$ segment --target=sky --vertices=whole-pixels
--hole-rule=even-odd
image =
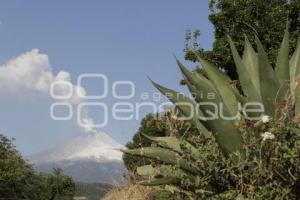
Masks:
[[[88,127],[80,127],[77,122],[78,108],[81,102],[95,103],[107,106],[107,112],[100,107],[94,107],[84,108],[83,121],[89,124],[101,122],[107,120],[107,125],[96,129],[106,133],[120,143],[124,144],[129,141],[138,128],[141,118],[152,110],[146,106],[133,115],[135,119],[122,121],[114,119],[112,109],[119,102],[131,104],[136,111],[136,104],[146,101],[141,98],[142,94],[152,94],[157,92],[151,84],[148,77],[165,86],[179,90],[184,90],[178,85],[181,76],[175,62],[174,54],[190,68],[194,68],[195,63],[184,62],[183,55],[185,30],[201,30],[200,44],[203,49],[211,49],[213,37],[213,28],[208,19],[208,1],[196,0],[184,1],[180,0],[150,1],[132,0],[74,1],[69,0],[37,1],[30,0],[24,1],[11,0],[0,2],[0,133],[10,137],[16,138],[15,145],[22,154],[27,155],[49,148],[61,142],[84,132]],[[54,81],[68,82],[73,92],[68,100],[55,99],[50,93],[51,86]],[[67,104],[71,106],[73,114],[69,120],[52,120],[50,109],[55,103]],[[101,77],[82,79],[82,85],[78,86],[78,78],[83,74],[103,74],[107,79],[107,86]],[[108,95],[101,99],[87,100],[81,98],[104,93],[104,88]],[[58,94],[65,94],[67,86],[59,84],[54,91]],[[117,99],[113,91],[120,96],[128,96],[134,87],[134,93],[130,99],[124,100]],[[64,115],[66,107],[57,107],[56,113]],[[117,84],[116,81],[128,81],[123,83]],[[103,112],[107,113],[107,117],[103,116]],[[150,97],[147,102],[154,99]]]

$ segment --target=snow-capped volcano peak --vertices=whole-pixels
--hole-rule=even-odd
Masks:
[[[110,184],[123,181],[123,175],[126,171],[122,161],[122,153],[119,151],[124,147],[106,134],[97,131],[93,129],[89,130],[85,130],[85,132],[53,148],[33,155],[28,157],[29,162],[34,165],[37,170],[43,172],[51,172],[53,169],[58,167],[62,169],[66,175],[73,177],[75,181],[86,182],[101,182],[110,183]]]
[[[100,132],[90,131],[90,132],[82,134],[72,139],[53,148],[33,155],[29,158],[32,162],[36,163],[40,163],[57,162],[69,160],[69,161],[82,160],[86,160],[91,159],[89,160],[108,161],[122,161],[122,154],[119,150],[124,147],[118,143],[113,139],[106,134]]]
[[[119,151],[122,147],[123,146],[119,144],[110,137],[107,135],[103,133],[89,133],[80,136],[74,140],[71,144],[72,145],[78,145],[76,149],[75,147],[73,152],[67,156],[67,159],[71,159],[92,158],[100,159],[115,160],[121,160],[123,154]]]

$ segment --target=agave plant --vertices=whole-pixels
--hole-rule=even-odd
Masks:
[[[204,74],[194,71],[190,71],[176,59],[178,65],[184,77],[187,87],[193,95],[193,99],[153,82],[154,86],[172,102],[181,112],[184,116],[192,116],[191,121],[199,130],[199,134],[204,136],[207,140],[216,141],[226,159],[231,159],[234,154],[243,154],[244,148],[244,140],[242,134],[244,125],[249,124],[254,127],[260,123],[262,119],[257,117],[267,116],[276,121],[290,120],[292,118],[297,121],[300,117],[300,88],[299,84],[300,66],[300,42],[297,47],[290,60],[289,57],[289,34],[287,26],[279,52],[276,65],[274,70],[268,60],[267,55],[258,37],[256,37],[256,52],[245,35],[244,56],[240,56],[231,38],[228,39],[239,77],[238,84],[236,88],[236,81],[231,80],[226,74],[208,62],[196,55],[203,69]],[[150,165],[139,167],[136,172],[141,175],[150,177],[150,180],[144,183],[150,185],[168,185],[170,190],[179,190],[172,186],[185,185],[185,188],[190,187],[195,187],[199,181],[197,175],[202,173],[202,169],[197,164],[203,157],[198,147],[193,145],[185,140],[174,137],[147,137],[158,145],[156,146],[130,150],[124,150],[124,152],[133,155],[146,157],[160,162],[160,164],[155,166]],[[213,119],[207,119],[215,108],[206,102],[216,105],[222,105],[222,112],[227,118],[218,117]],[[262,105],[264,109],[260,112],[256,113],[240,110],[246,105],[253,105],[250,103],[254,103]],[[188,180],[191,185],[183,184],[181,180]],[[245,116],[254,116],[255,120],[250,120]],[[208,98],[208,94],[214,94],[214,98]],[[205,192],[209,188],[202,188],[201,192]],[[184,103],[192,106],[183,106]]]

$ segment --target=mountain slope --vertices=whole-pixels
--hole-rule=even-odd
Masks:
[[[118,150],[124,147],[104,133],[94,132],[82,134],[51,149],[37,153],[28,157],[29,161],[33,163],[38,171],[49,172],[55,167],[59,167],[63,169],[65,174],[72,176],[76,181],[87,182],[103,182],[112,184],[113,183],[115,184],[121,181],[125,172],[126,171],[122,162],[122,153]]]

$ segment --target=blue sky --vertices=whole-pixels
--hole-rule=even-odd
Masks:
[[[0,2],[0,71],[8,61],[34,49],[38,49],[40,53],[48,56],[51,69],[55,75],[63,70],[70,74],[72,83],[75,83],[78,76],[84,73],[104,73],[108,78],[110,89],[114,81],[127,80],[135,83],[136,94],[129,102],[141,102],[140,96],[141,92],[156,92],[146,77],[149,76],[156,81],[171,88],[180,89],[179,82],[181,76],[175,63],[173,53],[183,61],[184,34],[186,29],[201,29],[201,48],[210,49],[213,38],[213,28],[208,19],[208,1],[194,0],[184,1],[180,0],[150,1],[131,0],[127,1],[116,0],[90,1],[21,1],[12,0]],[[6,91],[6,86],[1,89],[0,84],[0,133],[16,139],[17,148],[24,154],[30,154],[50,147],[81,132],[74,120],[56,122],[50,119],[49,110],[52,100],[35,90],[26,92],[29,87],[10,92]],[[100,129],[108,134],[119,142],[125,144],[139,127],[139,121],[133,120],[120,122],[113,120],[110,116],[108,125]],[[98,91],[99,86],[98,82],[90,82],[86,89],[87,93],[91,94]],[[111,94],[101,101],[111,106],[115,101]],[[4,79],[10,80],[4,72],[0,78],[1,85]],[[92,116],[96,119],[100,118],[99,113]],[[188,67],[193,67],[194,63],[187,63]],[[143,110],[140,114],[145,115],[148,110]],[[10,87],[20,87],[21,84]],[[14,80],[20,82],[24,80]]]

